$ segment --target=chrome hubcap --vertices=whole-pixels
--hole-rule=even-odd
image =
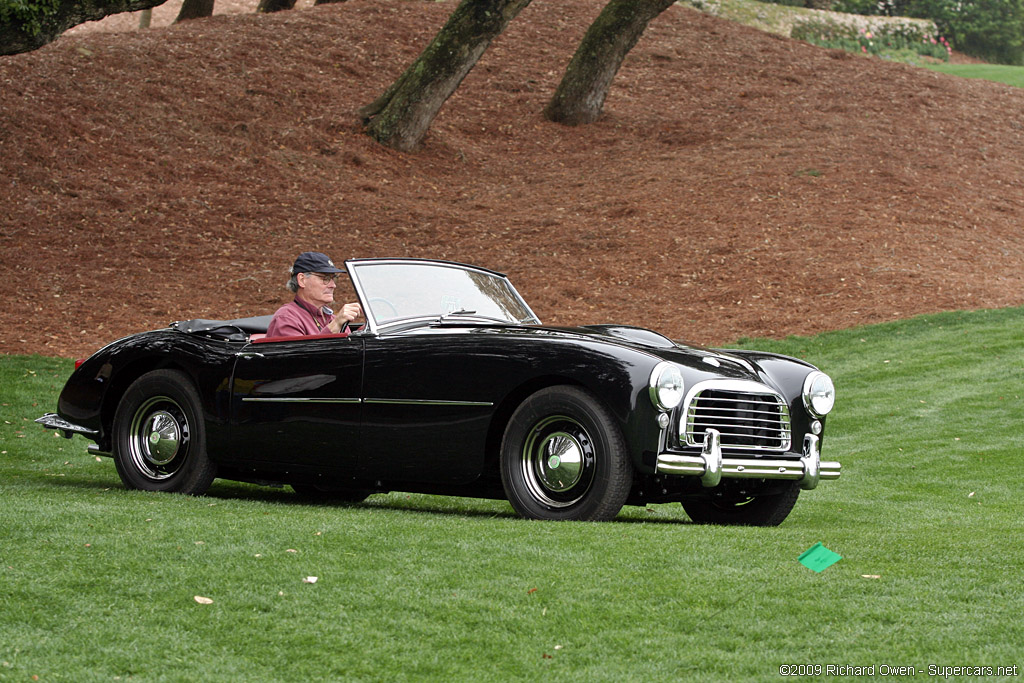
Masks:
[[[183,465],[188,452],[189,427],[185,413],[177,402],[167,396],[157,396],[147,400],[136,410],[130,425],[127,445],[132,464],[144,476],[153,480],[167,479],[179,471]]]
[[[165,411],[159,411],[149,418],[147,431],[150,431],[148,442],[145,446],[145,458],[154,465],[164,465],[173,460],[178,451],[180,440],[180,429],[174,417]]]
[[[553,416],[536,423],[523,445],[520,467],[524,482],[535,499],[548,506],[558,508],[568,507],[578,502],[588,491],[593,481],[595,460],[593,443],[585,428],[575,419],[564,416]]]
[[[540,445],[540,452],[546,459],[539,463],[538,475],[545,487],[553,491],[562,492],[571,488],[579,481],[583,468],[583,449],[572,435],[562,432],[557,432],[545,438]]]

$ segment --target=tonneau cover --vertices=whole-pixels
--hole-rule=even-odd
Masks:
[[[251,334],[266,332],[273,315],[267,315],[229,320],[195,319],[171,323],[171,327],[188,334],[201,334],[224,338],[230,340],[243,340]]]

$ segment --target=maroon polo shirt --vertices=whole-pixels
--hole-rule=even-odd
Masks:
[[[267,330],[267,337],[307,335],[321,335],[332,334],[328,326],[334,318],[333,313],[326,307],[319,310],[311,304],[297,298],[277,309]]]

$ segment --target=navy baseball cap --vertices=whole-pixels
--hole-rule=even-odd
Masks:
[[[315,272],[322,273],[340,273],[344,271],[336,267],[331,259],[323,253],[317,252],[304,252],[297,257],[291,270],[292,274]]]

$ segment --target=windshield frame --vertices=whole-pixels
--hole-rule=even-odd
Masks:
[[[484,268],[457,262],[433,259],[411,258],[358,258],[346,260],[345,266],[363,311],[366,322],[365,331],[370,334],[379,334],[392,328],[403,330],[431,325],[504,325],[515,326],[529,324],[541,324],[540,320],[516,289],[505,274]],[[462,313],[458,311],[438,311],[423,315],[407,316],[389,319],[382,323],[377,321],[368,303],[373,297],[373,293],[366,290],[365,283],[360,280],[359,267],[367,265],[434,267],[476,273],[501,280],[528,315],[521,321],[508,320],[504,321],[483,315],[475,316],[473,311]]]

